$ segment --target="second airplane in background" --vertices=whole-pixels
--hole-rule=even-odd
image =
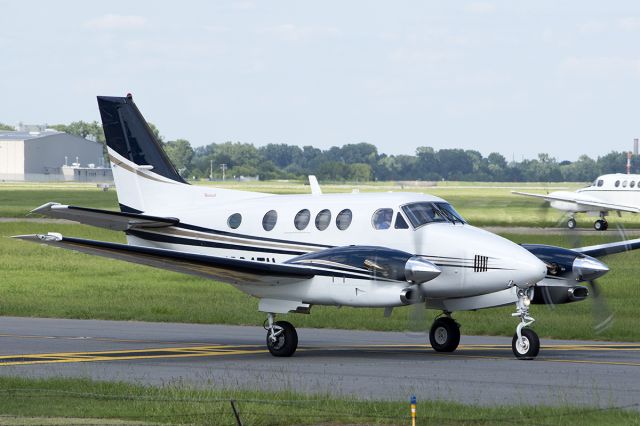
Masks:
[[[551,207],[569,213],[570,217],[567,221],[567,227],[573,230],[576,226],[575,213],[587,213],[591,215],[598,215],[599,219],[594,222],[594,230],[603,231],[609,227],[606,218],[610,211],[640,213],[640,174],[609,174],[600,176],[588,187],[579,189],[575,192],[565,191],[557,191],[547,194],[537,194],[513,191],[514,194],[540,198],[550,202]]]

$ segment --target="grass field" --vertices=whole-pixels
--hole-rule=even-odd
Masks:
[[[230,401],[233,400],[242,422],[247,425],[308,425],[384,424],[403,425],[410,424],[409,402],[367,401],[350,398],[335,399],[325,395],[302,395],[290,392],[267,392],[219,390],[195,390],[181,386],[145,387],[122,383],[108,383],[77,379],[52,379],[40,380],[17,378],[0,378],[0,424],[40,425],[53,424],[196,424],[229,425],[236,424]],[[483,407],[438,401],[417,401],[417,424],[458,425],[518,424],[523,425],[598,425],[602,424],[631,425],[640,424],[637,412],[613,408],[605,409],[563,406],[557,407],[536,406],[532,407]]]
[[[0,238],[0,315],[97,319],[261,325],[265,316],[257,311],[257,300],[228,285],[189,276],[5,238]],[[543,337],[640,341],[636,306],[628,301],[640,296],[637,280],[639,252],[629,252],[604,259],[613,270],[599,282],[616,317],[614,325],[603,334],[596,335],[592,330],[591,300],[560,306],[553,309],[537,305],[531,309],[537,320],[535,328]],[[311,315],[288,315],[295,326],[308,327],[407,331],[411,323],[408,316],[415,313],[410,307],[396,308],[390,318],[384,318],[382,309],[342,308],[315,306]],[[498,335],[512,336],[517,322],[510,317],[513,306],[474,312],[463,312],[455,314],[465,334]],[[45,224],[12,222],[0,224],[0,236],[56,231],[66,235],[123,242],[122,234],[81,225]],[[514,241],[563,245],[571,243],[556,236],[506,235]],[[585,245],[594,244],[615,237],[608,235],[587,237],[579,243]],[[422,322],[425,331],[437,312],[430,311]]]
[[[323,191],[327,193],[350,192],[355,189],[364,192],[406,191],[428,193],[444,198],[455,206],[458,211],[471,223],[478,226],[498,226],[563,227],[566,219],[561,212],[550,208],[545,201],[510,194],[512,190],[523,190],[540,193],[561,189],[573,190],[581,186],[574,183],[556,183],[552,184],[530,183],[500,183],[438,182],[437,186],[430,186],[407,183],[401,184],[384,182],[364,184],[335,184],[323,185]],[[49,201],[99,208],[116,209],[118,205],[115,190],[103,191],[97,189],[95,184],[61,183],[38,184],[30,183],[0,183],[0,217],[9,217],[14,218],[25,217],[29,211]],[[310,193],[309,186],[301,182],[216,182],[215,185],[226,188],[279,194],[302,193]],[[611,223],[619,223],[629,228],[640,228],[640,215],[624,214],[621,218],[617,217],[611,219]],[[595,218],[581,214],[577,216],[579,227],[591,228]],[[200,182],[197,184],[208,185],[214,183]]]

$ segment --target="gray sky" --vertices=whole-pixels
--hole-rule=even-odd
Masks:
[[[417,146],[476,149],[486,155],[496,150],[510,159],[533,158],[541,151],[569,161],[584,153],[593,157],[614,150],[630,150],[634,137],[640,137],[639,109],[640,91],[640,1],[560,1],[177,1],[0,1],[0,122],[63,123],[79,120],[100,120],[94,96],[132,94],[146,118],[156,124],[166,139],[186,138],[195,146],[231,140],[259,144],[280,143],[326,147],[366,141],[388,154],[414,154]]]

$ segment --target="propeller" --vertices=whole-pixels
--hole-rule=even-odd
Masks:
[[[589,295],[592,300],[592,307],[593,329],[596,334],[602,334],[612,326],[614,321],[614,314],[607,303],[600,284],[598,282],[597,277],[591,278],[585,276],[583,282],[589,288]],[[572,216],[565,212],[556,223],[556,227],[565,229],[564,236],[567,246],[573,248],[582,246],[582,234],[580,231],[568,229],[566,225],[568,218]],[[546,288],[541,291],[546,306],[550,309],[555,309],[556,307],[551,293]],[[624,228],[620,223],[616,224],[618,235],[620,240],[628,239]],[[547,208],[547,214],[551,208]],[[597,276],[603,275],[603,272]]]
[[[428,330],[430,325],[427,318],[426,306],[420,288],[422,284],[415,284],[416,291],[412,292],[412,296],[409,300],[411,304],[407,318],[407,332],[410,334],[425,334]],[[422,233],[419,228],[413,230],[413,254],[418,256],[422,253],[423,231]]]

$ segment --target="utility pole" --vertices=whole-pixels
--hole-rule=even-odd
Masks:
[[[220,165],[222,170],[222,180],[225,181],[225,172],[227,168],[227,164],[225,163],[224,163]]]

